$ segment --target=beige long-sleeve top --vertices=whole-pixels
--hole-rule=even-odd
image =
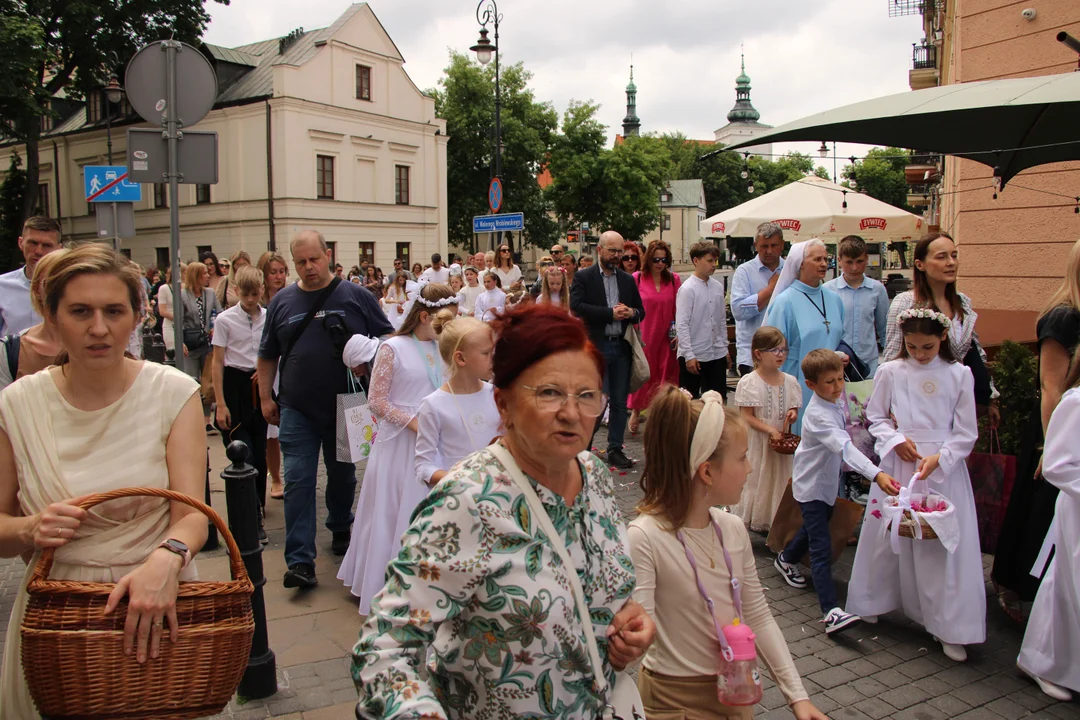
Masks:
[[[720,649],[708,607],[701,597],[683,547],[664,519],[649,515],[641,515],[630,523],[628,535],[638,583],[633,596],[655,620],[657,634],[643,661],[645,667],[657,673],[675,676],[717,675]],[[748,533],[738,517],[714,508],[711,514],[721,528],[734,571],[742,586],[743,623],[749,625],[756,635],[757,650],[789,704],[809,697],[802,684],[781,631],[774,621],[762,590]],[[714,603],[720,625],[728,625],[735,616],[729,573],[712,526],[701,529],[683,528],[695,558],[702,581]]]

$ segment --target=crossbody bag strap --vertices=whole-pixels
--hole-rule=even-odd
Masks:
[[[564,565],[583,626],[589,658],[593,667],[594,681],[598,691],[604,699],[605,705],[608,701],[609,687],[603,668],[591,620],[591,614],[585,600],[583,588],[560,535],[554,526],[541,500],[508,451],[497,442],[487,448],[504,467],[512,480],[525,497],[535,519],[548,538],[550,545]]]
[[[331,282],[322,292],[290,337],[285,346],[279,359],[279,367],[283,367],[292,349],[317,314],[324,306],[329,297],[340,283],[342,282],[340,278],[334,277]]]

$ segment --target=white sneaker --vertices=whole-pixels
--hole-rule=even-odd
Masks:
[[[1070,702],[1072,699],[1072,693],[1067,689],[1043,679],[1028,671],[1018,664],[1018,669],[1033,680],[1034,680],[1042,692],[1053,699],[1062,702]]]
[[[828,636],[839,632],[861,621],[859,616],[847,613],[837,606],[826,614],[822,622],[826,624],[825,632]]]
[[[868,624],[877,624],[879,620],[879,617],[875,615],[869,616],[861,616],[862,621]]]
[[[796,564],[788,563],[782,560],[782,553],[777,555],[773,566],[780,572],[782,577],[789,586],[798,589],[804,589],[807,585],[807,581]]]
[[[947,657],[957,662],[965,662],[968,658],[965,647],[962,645],[947,643],[938,639],[944,653]]]

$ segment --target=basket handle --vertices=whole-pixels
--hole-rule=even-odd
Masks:
[[[209,518],[225,541],[229,557],[231,577],[235,580],[250,581],[238,547],[226,524],[219,514],[209,506],[198,500],[180,492],[159,488],[129,487],[88,495],[74,505],[87,510],[101,503],[121,498],[142,496],[163,498],[171,501],[183,503],[198,510]],[[55,548],[45,548],[41,553],[32,576],[32,581],[42,581],[46,580],[53,564]]]

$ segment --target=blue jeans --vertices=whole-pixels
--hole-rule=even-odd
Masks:
[[[283,456],[284,486],[284,511],[286,523],[285,561],[288,567],[301,562],[314,565],[316,554],[315,540],[317,519],[316,508],[316,482],[319,452],[321,448],[328,476],[325,496],[328,513],[326,525],[331,532],[348,532],[353,521],[352,509],[355,498],[356,479],[354,464],[336,461],[336,430],[333,424],[322,429],[301,412],[283,407],[280,411],[279,440]]]
[[[622,338],[613,340],[605,340],[599,347],[606,365],[603,381],[603,391],[608,398],[609,404],[608,433],[608,446],[607,451],[622,450],[625,430],[628,418],[627,403],[629,392],[632,359],[630,345]],[[602,418],[597,418],[597,428],[600,424]]]
[[[810,553],[812,580],[824,615],[838,605],[831,569],[832,545],[829,524],[834,507],[822,501],[799,502],[804,523],[781,554],[781,561],[788,563],[798,563],[806,553]]]

